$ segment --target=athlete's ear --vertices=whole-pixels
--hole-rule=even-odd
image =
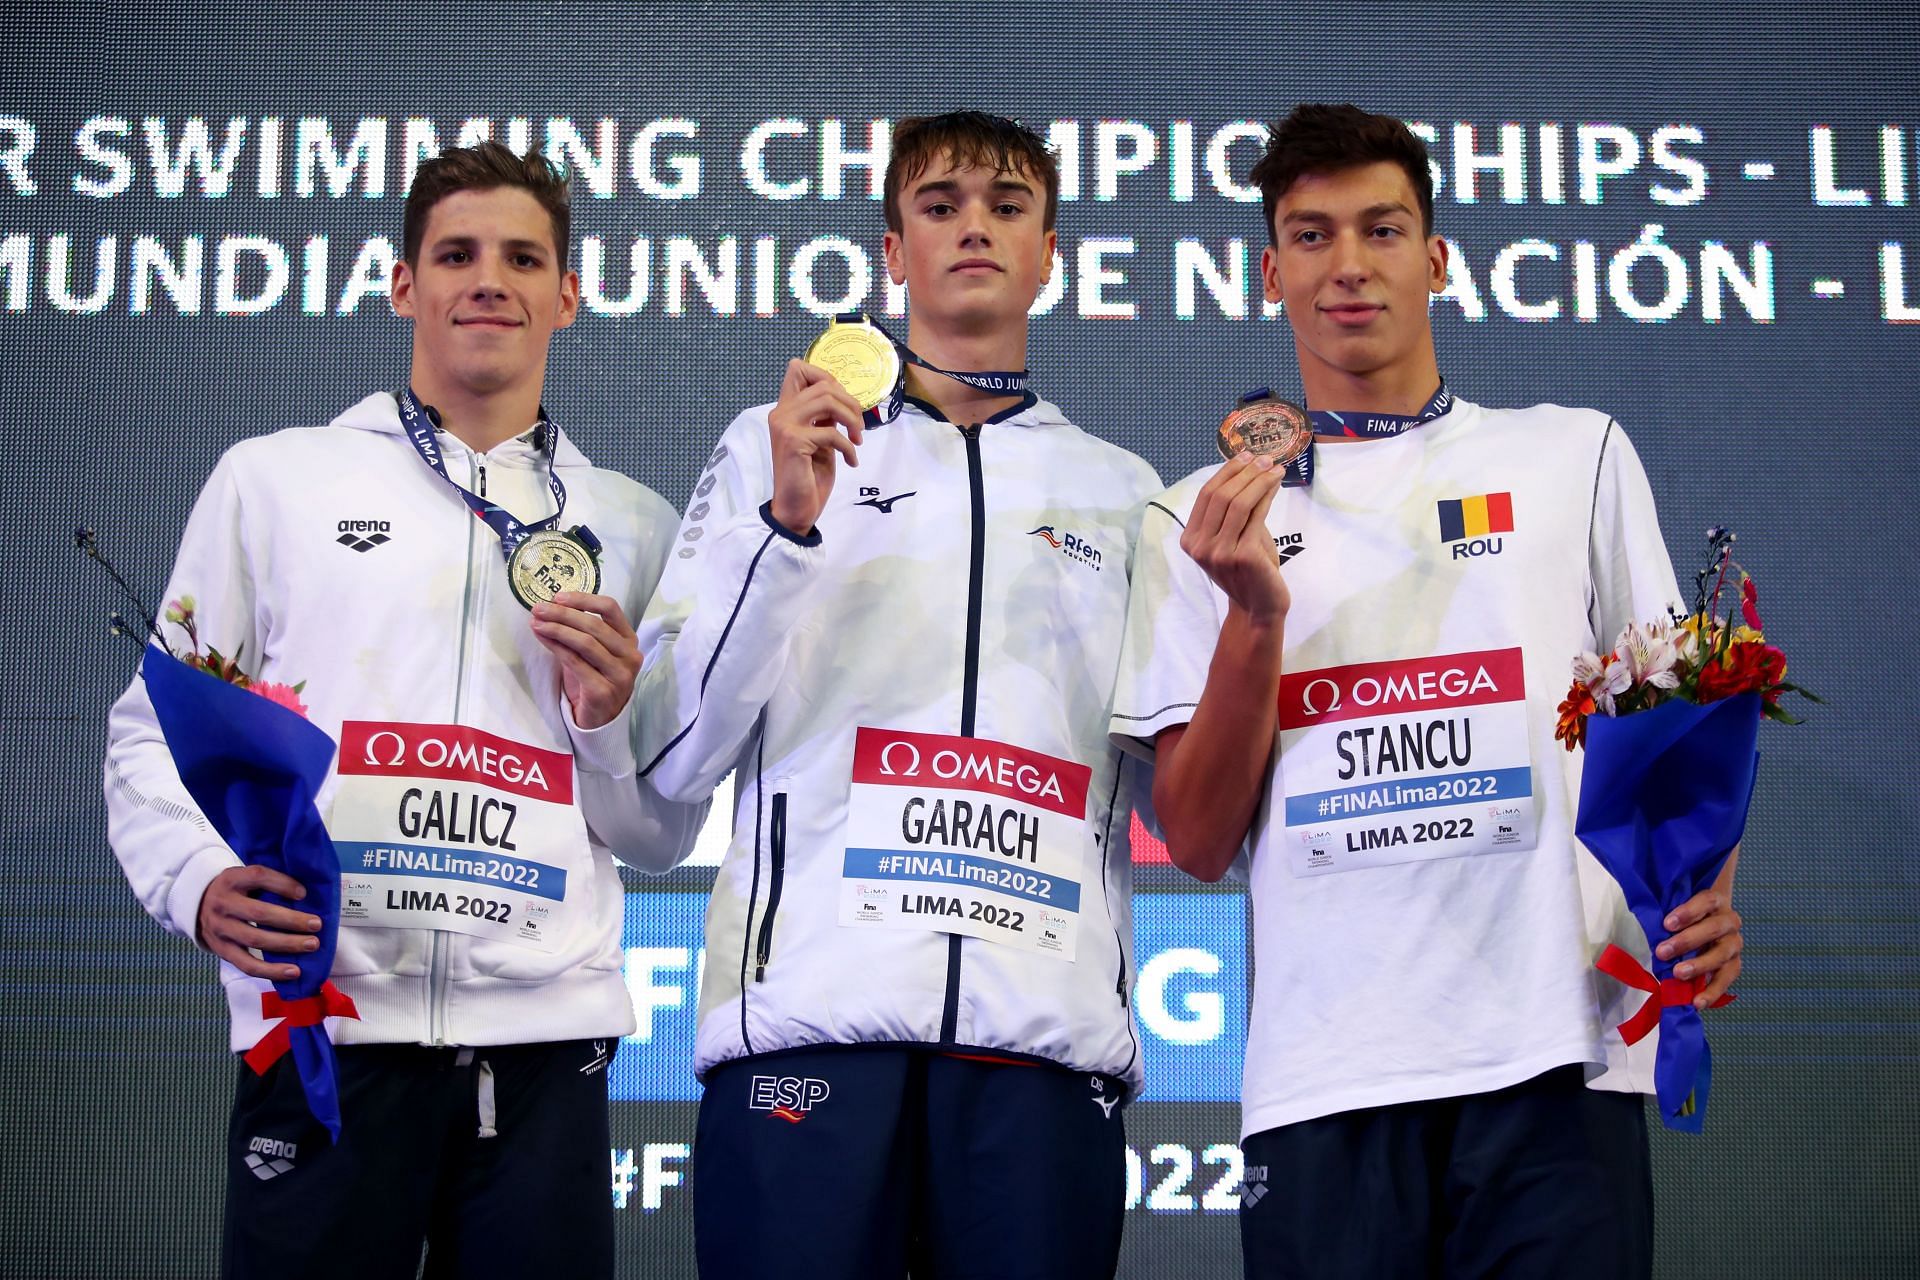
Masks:
[[[1269,303],[1280,303],[1284,298],[1276,248],[1270,244],[1261,251],[1260,267],[1264,300]]]
[[[1043,286],[1050,283],[1057,248],[1058,238],[1057,229],[1050,229],[1045,233],[1044,260],[1040,281]]]
[[[889,277],[895,286],[906,284],[902,233],[889,229],[883,234],[882,249]]]
[[[1444,238],[1437,235],[1433,235],[1428,238],[1427,246],[1430,270],[1429,288],[1431,293],[1438,294],[1445,290],[1448,271],[1448,245]]]
[[[412,299],[413,274],[410,264],[403,258],[395,262],[390,282],[390,303],[395,314],[412,319],[415,314]]]
[[[569,326],[577,317],[580,299],[579,278],[577,270],[567,270],[561,279],[559,303],[555,324],[556,329]]]

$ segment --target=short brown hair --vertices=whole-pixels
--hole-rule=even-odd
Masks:
[[[1434,215],[1433,187],[1427,146],[1399,119],[1367,112],[1350,104],[1301,104],[1270,131],[1268,147],[1249,175],[1260,188],[1270,242],[1278,243],[1274,222],[1279,201],[1300,178],[1309,175],[1327,175],[1378,162],[1397,163],[1406,173],[1417,196],[1424,235],[1433,235]]]
[[[1053,230],[1057,213],[1059,178],[1056,160],[1041,137],[1014,120],[977,111],[958,111],[937,116],[900,119],[894,127],[890,160],[884,183],[884,215],[887,228],[897,234],[903,227],[900,199],[902,188],[921,175],[938,156],[957,168],[989,168],[998,173],[1025,172],[1041,181],[1045,191],[1044,229]]]
[[[521,157],[499,142],[487,140],[470,147],[453,147],[420,164],[406,200],[403,218],[403,257],[410,264],[416,264],[431,210],[443,199],[458,192],[514,188],[528,192],[551,218],[559,268],[565,269],[569,244],[570,200],[568,180],[560,169],[534,148]]]

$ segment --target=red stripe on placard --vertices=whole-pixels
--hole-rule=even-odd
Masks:
[[[1013,745],[982,739],[863,727],[857,729],[853,781],[859,783],[986,792],[1080,819],[1086,817],[1086,799],[1091,777],[1090,767]]]
[[[1350,665],[1283,675],[1279,696],[1279,727],[1284,730],[1337,721],[1521,700],[1525,693],[1521,650],[1514,648],[1420,659]]]
[[[348,721],[342,725],[338,769],[341,775],[430,778],[474,782],[534,799],[561,804],[573,803],[572,755],[536,747],[463,725]]]

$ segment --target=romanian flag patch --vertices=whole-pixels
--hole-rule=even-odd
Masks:
[[[1514,528],[1510,492],[1500,492],[1437,502],[1441,541],[1451,542],[1494,534],[1512,532]]]

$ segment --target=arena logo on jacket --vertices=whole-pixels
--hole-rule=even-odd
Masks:
[[[569,876],[561,862],[587,845],[584,822],[574,804],[573,757],[462,725],[347,721],[342,725],[337,786],[327,820],[342,866],[342,925],[442,929],[550,952],[560,943]]]

